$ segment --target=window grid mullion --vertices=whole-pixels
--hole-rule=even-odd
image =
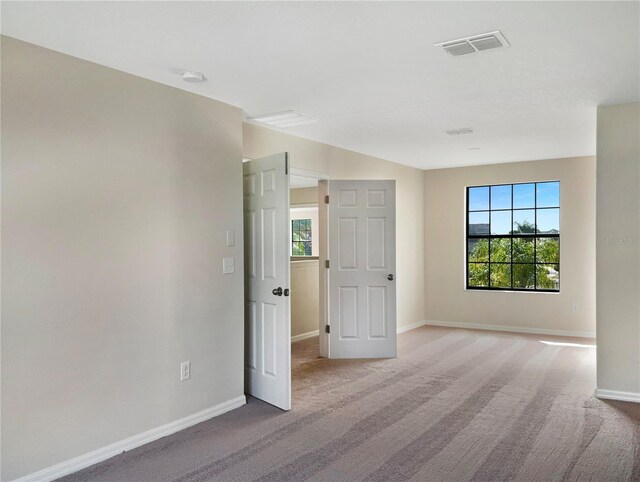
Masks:
[[[469,267],[468,263],[469,251],[469,238],[467,237],[465,243],[466,261],[467,259],[466,272],[466,286],[469,287]],[[466,209],[467,207],[466,216],[466,229],[467,235],[469,232],[469,225],[470,213],[469,209],[470,205],[469,202],[469,191],[467,187],[466,198]]]
[[[537,183],[534,183],[534,235],[536,235],[538,231],[537,214]],[[536,237],[534,236],[534,289],[537,289],[537,246],[538,242]]]
[[[514,286],[513,279],[513,238],[510,239],[510,266],[511,288],[515,287]],[[514,223],[513,214],[514,201],[513,192],[514,192],[513,185],[511,185],[511,220],[510,231],[512,235],[514,230],[513,221]]]
[[[489,228],[488,251],[488,279],[487,286],[491,289],[491,271],[492,273],[491,264],[491,238],[492,230],[491,223],[492,215],[491,207],[492,209],[491,198],[491,186],[489,186]]]

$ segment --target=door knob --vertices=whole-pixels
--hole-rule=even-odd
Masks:
[[[283,289],[280,287],[277,288],[272,290],[273,295],[280,296],[282,296],[283,292]]]
[[[389,281],[393,281],[395,278],[396,277],[392,274],[388,274],[387,278]]]

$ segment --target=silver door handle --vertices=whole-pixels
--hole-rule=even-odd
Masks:
[[[393,281],[395,278],[394,274],[388,274],[387,278],[389,281]]]
[[[283,295],[283,291],[282,287],[278,287],[278,288],[272,290],[272,294],[276,296],[281,296]]]

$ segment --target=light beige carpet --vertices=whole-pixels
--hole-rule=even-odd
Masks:
[[[640,405],[594,399],[595,353],[594,348],[546,344],[541,341],[591,344],[590,340],[572,340],[549,337],[424,327],[400,335],[398,359],[343,361],[317,358],[317,338],[293,344],[293,411],[286,413],[252,398],[244,407],[109,460],[64,479],[68,481],[92,480],[121,481],[294,481],[311,480],[334,481],[473,481],[506,480],[538,481],[557,480],[640,481]]]

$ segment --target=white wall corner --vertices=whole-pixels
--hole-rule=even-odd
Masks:
[[[87,453],[14,480],[14,482],[47,482],[73,473],[108,459],[123,452],[128,451],[174,433],[223,414],[246,404],[246,397],[243,395],[161,426]]]
[[[533,327],[524,327],[501,325],[482,324],[461,322],[456,322],[436,320],[426,320],[427,325],[478,330],[498,331],[542,335],[587,338],[596,338],[596,333],[591,331],[575,331],[565,330],[545,329]]]
[[[405,333],[405,332],[418,328],[427,324],[427,320],[421,320],[416,322],[415,322],[408,325],[405,325],[397,327],[397,334]]]
[[[604,389],[596,389],[595,394],[597,398],[601,399],[622,401],[629,402],[640,403],[640,393],[620,391]]]

